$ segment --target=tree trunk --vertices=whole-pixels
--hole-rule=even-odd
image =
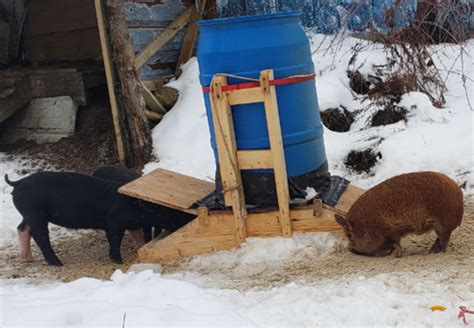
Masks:
[[[118,100],[122,119],[121,125],[123,129],[127,147],[126,160],[127,166],[135,168],[142,168],[151,158],[152,143],[151,134],[146,114],[142,88],[134,64],[134,54],[131,41],[128,32],[128,26],[123,11],[123,0],[104,0],[109,34],[112,51],[112,56],[116,71]]]

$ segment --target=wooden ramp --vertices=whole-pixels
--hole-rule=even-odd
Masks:
[[[174,260],[182,257],[196,255],[221,250],[226,250],[241,245],[238,240],[234,223],[234,216],[232,211],[214,211],[208,212],[206,208],[190,209],[191,205],[214,191],[214,184],[210,182],[162,169],[158,169],[120,188],[118,192],[134,197],[196,215],[196,219],[162,240],[153,240],[139,250],[139,262],[160,262]],[[350,185],[334,208],[315,201],[312,205],[290,210],[291,225],[293,232],[342,232],[340,226],[335,222],[334,213],[346,214],[353,203],[365,190],[351,185]],[[265,237],[282,236],[283,232],[279,219],[279,210],[261,213],[248,213],[245,222],[247,237]]]
[[[215,188],[214,183],[198,179],[171,171],[163,169],[158,169],[148,174],[125,185],[120,188],[119,192],[127,195],[178,210],[192,214],[196,214],[198,210],[189,208],[197,201],[201,199],[213,192]]]

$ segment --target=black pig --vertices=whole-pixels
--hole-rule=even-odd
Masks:
[[[31,261],[30,238],[32,237],[42,252],[48,264],[61,267],[62,263],[53,250],[50,243],[48,227],[48,222],[68,228],[104,229],[110,246],[109,257],[113,262],[122,263],[120,248],[125,230],[129,230],[138,246],[143,245],[143,236],[139,220],[140,216],[140,209],[136,200],[130,197],[117,193],[120,184],[82,174],[62,172],[43,172],[34,174],[15,182],[9,180],[5,174],[5,181],[13,187],[13,203],[24,219],[17,228],[20,239],[22,257]]]
[[[142,215],[140,220],[143,228],[145,242],[149,242],[152,238],[152,226],[155,230],[155,235],[163,229],[173,232],[194,219],[194,215],[189,214],[163,206],[140,200],[139,202],[141,209],[143,209]],[[90,175],[122,184],[125,184],[140,177],[140,175],[127,167],[115,165],[106,165],[96,169]]]

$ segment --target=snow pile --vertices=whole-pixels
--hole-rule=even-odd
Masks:
[[[349,132],[338,133],[325,129],[324,135],[330,172],[344,177],[356,185],[368,188],[388,178],[402,173],[425,170],[439,171],[448,175],[462,184],[467,181],[468,192],[472,193],[474,184],[473,137],[473,113],[469,108],[462,80],[462,72],[468,76],[466,83],[467,90],[474,90],[471,76],[474,76],[474,65],[463,65],[459,58],[460,48],[456,45],[443,45],[436,48],[434,57],[448,88],[446,108],[440,109],[433,107],[427,96],[419,92],[412,92],[404,95],[399,105],[408,109],[407,122],[401,121],[390,125],[375,127],[367,127],[368,115],[374,114],[369,109],[353,123]],[[159,164],[151,164],[146,167],[146,172],[156,167],[166,168],[186,174],[210,180],[214,178],[215,166],[210,143],[203,98],[199,83],[197,61],[193,59],[185,65],[183,75],[170,85],[180,90],[180,100],[153,131],[154,145],[154,152],[159,160]],[[364,42],[353,38],[346,38],[336,42],[327,36],[315,35],[311,37],[314,53],[313,59],[316,65],[318,100],[321,111],[342,105],[352,112],[367,107],[367,103],[351,91],[346,71],[352,54],[351,48],[358,42]],[[383,156],[369,174],[357,174],[344,166],[344,161],[350,150],[362,150],[372,148]],[[363,74],[375,74],[374,68],[386,62],[386,55],[381,45],[366,43],[353,64]],[[470,40],[465,46],[465,63],[472,62],[472,57],[467,57],[472,51],[474,40]]]
[[[198,271],[202,271],[206,268],[218,268],[223,271],[233,270],[238,272],[232,273],[244,277],[249,277],[265,270],[275,270],[287,266],[290,260],[305,259],[309,259],[323,256],[334,255],[338,252],[345,251],[347,246],[347,242],[332,233],[323,233],[315,234],[295,233],[292,238],[277,237],[271,238],[248,238],[239,248],[232,251],[223,251],[207,254],[197,257],[191,258],[187,264],[187,267]],[[269,261],[269,254],[271,254],[271,261]]]
[[[183,67],[183,72],[179,79],[167,85],[179,90],[179,99],[171,111],[167,113],[161,122],[152,132],[154,155],[159,159],[159,163],[150,163],[144,168],[146,173],[158,167],[208,180],[214,180],[215,164],[210,141],[210,137],[202,90],[198,81],[199,73],[196,57],[191,59]]]
[[[3,285],[1,293],[1,326],[73,326],[96,327],[100,326],[119,327],[131,327],[151,325],[158,326],[328,326],[439,326],[462,327],[463,323],[456,318],[459,305],[472,300],[472,293],[462,284],[443,285],[435,275],[430,275],[431,284],[426,282],[428,274],[416,273],[396,277],[385,274],[370,278],[362,276],[353,280],[323,281],[305,285],[294,283],[272,289],[241,292],[227,289],[202,288],[184,281],[169,279],[147,270],[137,274],[115,271],[110,282],[84,278],[65,284],[30,286],[15,284]],[[432,312],[430,306],[441,304],[448,309],[444,312]]]
[[[343,176],[362,187],[368,188],[392,176],[407,172],[432,170],[444,173],[456,180],[461,184],[467,181],[468,192],[472,194],[474,185],[473,132],[474,117],[466,96],[466,90],[473,103],[474,87],[473,80],[474,66],[466,63],[472,63],[472,50],[474,46],[474,39],[465,44],[463,63],[459,56],[461,52],[460,46],[448,44],[433,47],[435,63],[440,70],[440,74],[448,89],[445,108],[439,110],[433,106],[425,94],[418,92],[411,92],[403,96],[399,105],[408,109],[407,122],[401,121],[390,125],[375,127],[368,127],[367,116],[373,114],[369,109],[352,124],[350,132],[338,133],[325,129],[325,145],[331,173]],[[313,58],[318,76],[316,83],[321,111],[342,105],[352,112],[368,107],[368,103],[362,101],[350,88],[346,71],[352,54],[351,48],[362,42],[364,50],[360,51],[354,64],[363,75],[376,75],[375,68],[386,62],[386,55],[380,45],[367,43],[351,38],[346,38],[336,42],[332,39],[321,35],[314,35],[311,40],[316,51]],[[372,148],[383,156],[369,174],[357,174],[348,169],[343,163],[350,150],[362,150]],[[467,77],[465,91],[462,79],[463,72]]]

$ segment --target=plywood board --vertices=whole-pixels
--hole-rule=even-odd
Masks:
[[[349,185],[346,190],[341,196],[338,202],[334,208],[336,212],[343,214],[347,214],[347,213],[352,205],[366,190],[358,187],[357,186]],[[326,208],[333,208],[326,205],[323,206]]]
[[[157,204],[162,205],[189,213],[196,214],[196,210],[190,208],[195,202],[205,197],[214,191],[215,187],[214,183],[198,179],[163,169],[158,169],[121,187],[118,192]]]

